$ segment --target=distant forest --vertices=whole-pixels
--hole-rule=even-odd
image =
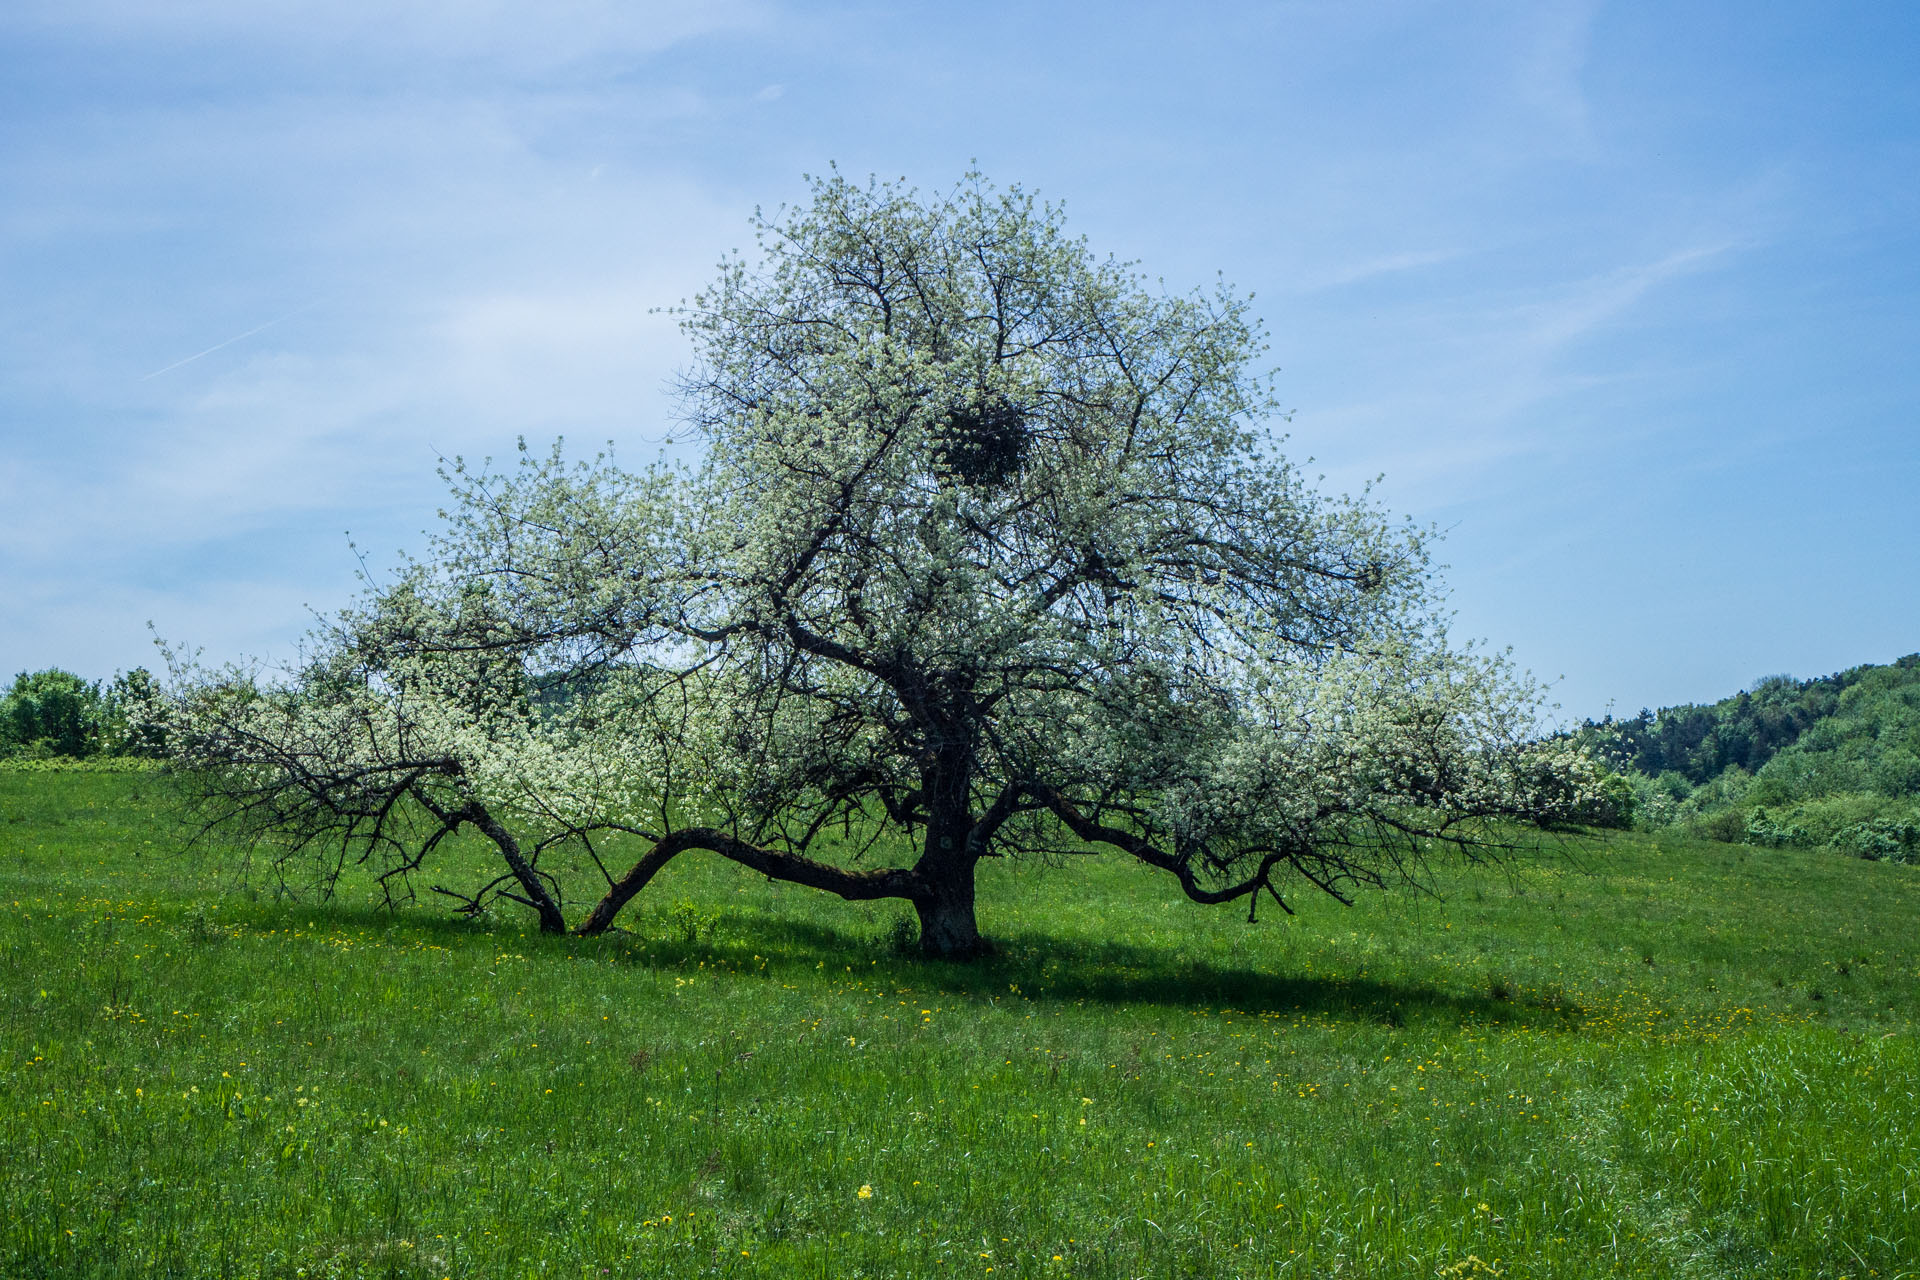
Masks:
[[[1585,723],[1577,734],[1613,765],[1634,794],[1630,821],[1643,828],[1679,826],[1712,838],[1772,846],[1831,847],[1871,857],[1920,862],[1920,653],[1886,665],[1868,665],[1804,681],[1775,675],[1712,705],[1685,705]]]

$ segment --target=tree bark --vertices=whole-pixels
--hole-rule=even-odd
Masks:
[[[972,960],[992,950],[978,932],[975,910],[975,868],[979,857],[971,839],[973,821],[968,806],[966,759],[941,762],[948,766],[930,778],[927,791],[932,802],[922,855],[915,868],[916,891],[912,899],[919,917],[921,952],[928,957],[949,960]]]
[[[973,773],[973,744],[961,724],[939,722],[939,736],[946,741],[927,763],[920,779],[927,804],[927,835],[914,871],[914,912],[920,913],[920,954],[936,960],[972,960],[993,950],[981,936],[973,912],[973,867],[980,859],[973,840],[972,781]]]
[[[681,843],[670,838],[661,842],[620,880],[611,885],[606,893],[576,930],[582,936],[592,936],[606,931],[622,908],[649,883],[654,876],[681,851]]]
[[[915,899],[921,883],[917,872],[899,868],[853,871],[788,852],[755,846],[723,830],[712,828],[685,828],[665,836],[622,879],[614,883],[576,931],[584,936],[605,932],[621,909],[673,858],[686,851],[702,848],[774,879],[832,892],[849,901],[870,901],[888,898]]]
[[[920,925],[920,947],[923,954],[931,958],[960,961],[970,960],[990,953],[992,949],[978,931],[975,908],[974,860],[968,856],[937,868],[922,867],[921,874],[927,885],[923,892],[913,898]]]
[[[481,805],[474,803],[469,805],[463,816],[494,842],[525,896],[518,899],[537,911],[541,933],[562,934],[567,932],[565,917],[534,869],[525,857],[516,838]]]

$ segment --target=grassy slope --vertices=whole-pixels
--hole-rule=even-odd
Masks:
[[[0,1273],[11,1275],[704,1275],[1287,1276],[1920,1275],[1920,868],[1631,836],[1448,882],[1446,900],[1377,897],[1352,910],[1312,900],[1286,925],[1187,907],[1137,869],[1092,859],[1055,872],[994,866],[984,888],[983,923],[1008,946],[994,962],[960,970],[894,957],[883,944],[892,917],[689,860],[651,890],[621,936],[591,944],[451,921],[433,905],[390,917],[358,906],[274,903],[173,855],[147,777],[0,774]]]

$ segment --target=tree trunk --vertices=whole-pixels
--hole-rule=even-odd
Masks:
[[[992,947],[979,935],[975,913],[974,865],[972,859],[964,858],[942,866],[937,876],[926,876],[927,868],[922,868],[923,876],[931,881],[925,894],[913,899],[920,923],[920,945],[922,953],[931,958],[965,961],[989,954]]]
[[[975,917],[975,866],[979,858],[970,838],[974,824],[970,809],[970,780],[973,764],[970,743],[964,734],[953,732],[922,779],[930,811],[922,854],[914,870],[918,885],[913,900],[921,925],[920,948],[925,956],[949,960],[972,960],[992,950],[980,936]]]
[[[979,933],[975,913],[975,869],[978,859],[968,840],[972,822],[964,808],[950,809],[929,823],[923,854],[914,870],[919,888],[912,898],[921,926],[920,945],[923,955],[946,960],[972,960],[992,950]]]
[[[575,931],[584,936],[596,935],[607,930],[623,906],[640,892],[663,867],[681,852],[687,841],[682,837],[669,837],[660,842],[619,881],[610,885],[607,893]]]

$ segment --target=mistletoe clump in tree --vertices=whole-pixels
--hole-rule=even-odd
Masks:
[[[1580,821],[1599,803],[1595,768],[1572,744],[1530,742],[1538,697],[1504,662],[1450,648],[1437,618],[1425,539],[1361,500],[1315,493],[1262,434],[1276,409],[1252,364],[1264,347],[1245,300],[1225,292],[1168,296],[1066,234],[1058,210],[971,176],[940,198],[834,176],[814,181],[809,204],[757,222],[759,258],[735,258],[681,314],[697,358],[680,386],[686,421],[705,449],[697,467],[641,471],[528,456],[505,474],[454,468],[455,504],[429,558],[328,628],[298,679],[269,691],[218,677],[181,681],[174,734],[217,818],[238,819],[285,850],[325,848],[405,878],[449,832],[471,825],[502,851],[501,889],[565,928],[560,881],[541,867],[541,852],[571,843],[601,863],[604,892],[575,928],[600,932],[670,859],[696,848],[851,900],[903,899],[917,910],[925,952],[960,959],[986,949],[974,913],[975,866],[986,857],[1107,850],[1142,861],[1199,904],[1256,903],[1300,885],[1332,894],[1413,878],[1434,850],[1487,854],[1514,822]],[[600,861],[610,834],[644,845],[628,869]]]

